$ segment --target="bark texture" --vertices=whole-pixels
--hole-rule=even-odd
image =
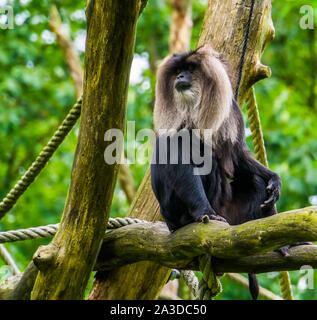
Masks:
[[[172,20],[170,29],[169,50],[172,53],[182,53],[190,50],[190,46],[191,35],[192,29],[192,0],[172,0]]]
[[[109,142],[104,142],[104,134],[108,129],[117,128],[124,132],[126,112],[126,100],[130,69],[133,56],[135,39],[136,25],[141,6],[141,0],[128,1],[96,0],[89,0],[86,8],[87,24],[87,32],[83,104],[78,143],[73,164],[70,186],[60,227],[55,237],[48,246],[40,247],[33,257],[33,261],[40,271],[37,277],[31,299],[82,299],[91,272],[95,263],[98,251],[100,247],[109,213],[118,170],[118,165],[107,165],[104,160],[104,152]]]
[[[206,12],[198,44],[199,47],[205,43],[210,43],[218,51],[224,54],[230,65],[230,69],[231,81],[234,89],[236,88],[240,61],[243,49],[244,38],[246,31],[250,10],[251,0],[240,0],[234,1],[228,0],[214,1],[210,0]],[[262,54],[268,42],[273,39],[275,32],[271,15],[272,0],[255,0],[248,39],[243,70],[240,87],[238,101],[241,106],[245,101],[253,85],[258,81],[271,76],[271,71],[269,67],[262,64],[261,59]]]
[[[140,262],[124,266],[111,271],[101,272],[97,272],[95,281],[91,292],[89,298],[91,300],[99,299],[108,300],[120,299],[125,300],[137,300],[156,299],[167,280],[170,273],[170,269],[157,263],[149,262]],[[159,206],[153,193],[150,182],[150,171],[148,170],[131,206],[127,216],[152,221],[161,220]]]
[[[161,222],[151,223],[138,223],[110,231],[106,233],[99,255],[96,269],[111,269],[118,266],[145,260],[154,261],[170,267],[186,268],[196,264],[196,258],[204,254],[211,254],[214,259],[219,258],[219,267],[222,263],[230,268],[230,264],[221,261],[225,259],[230,259],[233,266],[235,265],[234,259],[250,256],[260,255],[283,246],[297,242],[317,241],[317,207],[306,208],[287,212],[261,219],[250,221],[241,225],[233,226],[217,221],[211,221],[207,224],[199,223],[194,223],[179,229],[172,234],[168,230],[166,224]],[[313,262],[317,257],[311,254],[310,258]],[[268,267],[271,261],[266,260]],[[291,261],[287,258],[284,262]],[[249,266],[244,266],[249,270]],[[229,270],[233,272],[237,270]]]

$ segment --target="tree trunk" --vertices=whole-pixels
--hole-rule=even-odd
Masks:
[[[250,8],[251,1],[209,0],[199,41],[198,46],[208,43],[227,57],[231,64],[231,80],[234,89],[236,87],[239,65]],[[141,262],[129,266],[121,267],[117,271],[98,273],[90,299],[156,299],[161,289],[169,275],[171,270],[151,262]],[[245,100],[255,82],[270,75],[270,68],[261,65],[260,58],[267,42],[271,40],[274,34],[274,30],[271,15],[271,0],[255,0],[246,54],[239,95],[239,103],[242,104]],[[159,217],[158,210],[158,205],[151,189],[150,176],[148,171],[138,192],[131,212],[132,216],[152,221]]]
[[[52,6],[50,10],[50,28],[56,35],[57,40],[63,54],[66,62],[69,68],[74,85],[76,100],[82,95],[83,85],[83,70],[79,55],[76,52],[74,48],[70,38],[65,34],[62,28],[62,22],[56,7]],[[129,169],[125,163],[121,163],[118,178],[121,188],[124,192],[126,196],[127,200],[130,205],[135,195],[135,189],[133,177]]]
[[[106,0],[89,0],[86,8],[87,24],[87,32],[83,105],[78,143],[73,164],[70,187],[60,227],[55,237],[48,246],[40,247],[33,257],[34,262],[40,271],[37,277],[31,299],[79,299],[83,298],[86,286],[97,256],[109,215],[112,198],[118,170],[118,165],[109,165],[104,162],[104,151],[108,144],[104,140],[104,133],[111,128],[116,128],[124,132],[126,112],[126,101],[130,67],[132,62],[135,39],[136,25],[143,0],[122,0],[118,1]]]
[[[192,27],[192,0],[172,0],[172,21],[170,30],[169,49],[170,53],[182,53],[190,50],[190,46],[191,35]]]
[[[231,68],[230,73],[233,89],[236,89],[239,70],[240,59],[242,54],[244,41],[250,10],[251,0],[241,0],[237,1],[225,0],[220,0],[214,1],[210,0],[208,6],[205,16],[199,40],[198,46],[209,43],[229,60]],[[241,107],[249,94],[250,90],[255,83],[260,80],[268,77],[272,74],[269,67],[262,65],[260,59],[267,43],[273,39],[274,35],[274,29],[271,14],[271,0],[255,0],[246,50],[244,66],[240,86],[238,101]]]
[[[147,300],[156,299],[167,280],[171,270],[156,263],[150,262],[139,262],[119,268],[115,270],[107,272],[97,272],[95,281],[89,297],[90,300],[100,299],[107,300]],[[127,216],[152,221],[161,220],[159,206],[153,193],[150,181],[150,170],[148,170],[128,213]]]

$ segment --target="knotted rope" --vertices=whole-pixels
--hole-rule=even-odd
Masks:
[[[214,272],[212,266],[212,257],[208,254],[206,254],[199,257],[199,265],[200,269],[202,272],[203,276],[200,282],[199,283],[199,300],[210,300],[217,295],[222,292],[222,286],[217,276]]]

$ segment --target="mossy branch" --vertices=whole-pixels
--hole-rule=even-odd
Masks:
[[[286,258],[281,257],[276,253],[263,254],[286,245],[301,241],[317,241],[317,207],[309,207],[302,209],[286,212],[266,218],[255,220],[236,226],[230,226],[224,223],[216,221],[211,221],[207,224],[195,223],[186,226],[171,234],[164,223],[160,222],[150,223],[142,223],[128,226],[106,233],[95,270],[109,270],[116,267],[141,261],[153,261],[169,267],[188,268],[197,269],[195,258],[207,252],[217,259],[217,271],[236,272],[265,272],[270,271],[270,259],[274,260],[273,269],[277,267],[282,270],[292,269],[300,267],[302,263],[317,266],[317,250],[315,246],[306,246],[302,249],[295,248],[291,251],[294,256]],[[255,258],[248,256],[262,255]],[[230,259],[230,263],[226,263],[227,259]]]

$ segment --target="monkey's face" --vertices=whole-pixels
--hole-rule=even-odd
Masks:
[[[170,88],[173,93],[174,100],[177,106],[181,109],[189,109],[197,107],[200,104],[202,92],[201,82],[202,74],[201,76],[202,71],[200,67],[199,61],[194,53],[190,53],[188,54],[175,54],[171,56],[168,64],[169,84]]]
[[[184,67],[182,68],[184,69],[177,69],[176,74],[176,78],[174,82],[175,89],[180,93],[185,92],[191,88],[192,84],[192,73],[195,68],[195,65],[191,64]]]
[[[225,119],[228,118],[232,102],[232,91],[231,84],[220,54],[214,50],[208,44],[188,53],[170,55],[164,59],[158,69],[156,89],[156,98],[154,112],[155,129],[172,129],[187,128],[212,129],[216,132]]]

